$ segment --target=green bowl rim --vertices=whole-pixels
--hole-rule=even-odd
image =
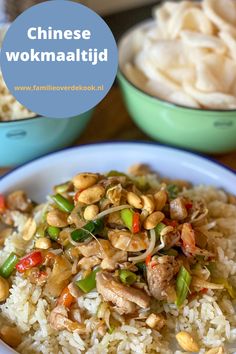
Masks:
[[[118,76],[121,75],[131,86],[144,95],[149,98],[151,98],[161,103],[163,103],[171,108],[180,108],[184,110],[200,112],[219,113],[231,113],[235,112],[236,114],[236,109],[226,109],[222,110],[212,109],[205,109],[193,107],[188,107],[165,100],[158,97],[150,94],[141,89],[131,82],[124,73],[120,65],[120,59],[119,61],[118,72]],[[123,34],[118,41],[118,52],[120,52],[120,45],[124,38],[133,31],[143,25],[147,24],[151,22],[151,19],[147,19],[145,20],[140,22],[130,28],[125,32]]]

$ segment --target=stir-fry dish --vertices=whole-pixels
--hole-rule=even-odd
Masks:
[[[18,190],[0,198],[1,228],[0,241],[1,245],[0,286],[0,338],[21,353],[171,353],[194,352],[213,354],[234,353],[236,349],[236,313],[235,309],[236,285],[235,235],[236,225],[236,198],[221,190],[205,186],[192,187],[187,181],[162,179],[147,166],[139,164],[131,167],[128,174],[113,170],[106,174],[92,173],[79,173],[67,182],[56,186],[44,205],[38,205],[29,199],[24,191]]]

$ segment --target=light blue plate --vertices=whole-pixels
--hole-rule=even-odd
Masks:
[[[21,188],[25,190],[34,201],[41,202],[45,201],[46,194],[51,192],[53,186],[61,182],[69,179],[78,172],[86,171],[105,172],[113,169],[122,171],[126,171],[130,165],[141,162],[150,164],[150,166],[164,176],[183,179],[193,182],[195,184],[206,184],[215,186],[226,190],[231,193],[236,194],[236,174],[232,171],[212,161],[192,153],[152,143],[142,143],[119,142],[115,143],[106,143],[87,145],[66,149],[59,152],[49,154],[36,160],[17,168],[0,179],[0,193],[6,193]],[[0,342],[0,354],[10,354],[15,352],[4,344]]]
[[[178,178],[187,180],[196,184],[207,184],[222,188],[232,193],[236,194],[236,173],[208,159],[196,154],[173,148],[152,143],[136,142],[106,142],[108,143],[92,144],[79,146],[62,150],[37,159],[14,170],[0,179],[0,193],[5,193],[20,188],[26,190],[31,198],[38,202],[44,201],[46,196],[52,189],[54,185],[69,179],[78,172],[87,171],[105,172],[113,169],[122,171],[126,171],[130,165],[137,163],[145,163],[150,164],[152,168],[158,171],[161,175],[173,178]]]

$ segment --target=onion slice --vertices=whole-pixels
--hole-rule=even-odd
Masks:
[[[152,254],[155,246],[156,240],[156,234],[154,229],[153,229],[151,230],[150,231],[150,242],[148,247],[146,251],[140,255],[135,257],[130,257],[129,256],[128,261],[136,263],[141,261],[145,260],[148,255]]]
[[[121,211],[120,210],[132,208],[130,205],[119,205],[121,206],[114,207],[107,209],[96,215],[96,217],[92,220],[100,219],[98,218],[103,218],[105,216],[117,211]]]
[[[224,285],[222,284],[218,284],[212,283],[198,277],[194,276],[192,278],[191,286],[194,287],[200,288],[213,289],[217,289],[221,290],[224,289]]]
[[[152,255],[156,253],[165,247],[165,244],[162,236],[160,236],[161,244],[160,244],[155,248],[153,249],[152,254]]]

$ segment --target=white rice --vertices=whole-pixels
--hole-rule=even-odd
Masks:
[[[201,346],[199,353],[203,354],[212,347],[223,346],[228,353],[236,353],[236,301],[232,301],[226,291],[218,290],[214,291],[210,290],[205,294],[194,299],[179,310],[172,304],[164,304],[163,308],[166,313],[168,330],[161,334],[156,331],[146,328],[143,322],[132,320],[128,323],[115,329],[112,334],[106,334],[98,339],[96,331],[92,331],[85,339],[76,333],[71,333],[65,330],[58,332],[50,327],[47,319],[50,312],[50,306],[45,299],[41,297],[41,288],[17,275],[12,277],[13,284],[10,295],[6,302],[0,306],[0,324],[7,321],[17,325],[23,336],[23,341],[17,349],[19,353],[28,354],[40,353],[47,354],[76,354],[83,353],[94,354],[117,353],[121,354],[134,353],[141,353],[183,354],[184,352],[172,346],[176,333],[182,330],[192,332]],[[217,190],[212,187],[199,186],[186,193],[194,197],[202,197],[208,205],[210,218],[215,220],[214,227],[207,232],[210,245],[217,251],[218,257],[217,268],[222,277],[231,280],[236,286],[236,206],[226,204],[227,200],[226,194],[222,191]],[[3,261],[12,250],[21,255],[30,245],[22,240],[20,232],[14,232],[6,241],[4,249],[0,253],[0,257]],[[94,291],[78,299],[78,304],[80,309],[87,312],[93,317],[96,313],[101,300],[98,292]],[[26,220],[21,214],[15,213],[15,222],[21,231]],[[86,328],[91,328],[90,320],[86,320]]]

